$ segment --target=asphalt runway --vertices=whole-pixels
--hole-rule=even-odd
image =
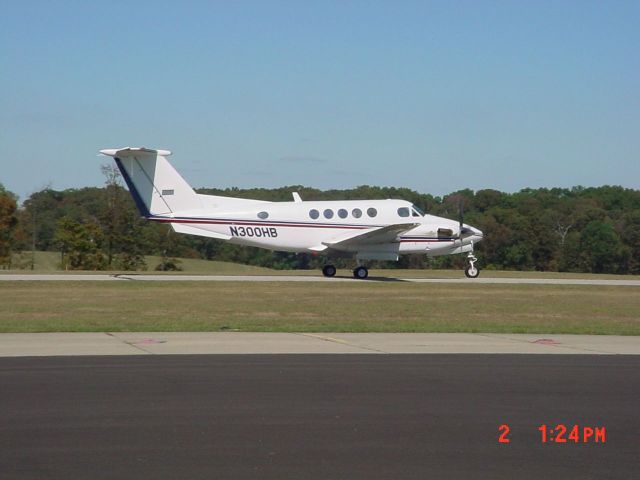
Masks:
[[[640,356],[475,355],[240,355],[192,356],[0,358],[0,479],[136,478],[173,479],[410,479],[443,478],[449,479],[636,478],[640,467]],[[540,424],[606,428],[605,443],[541,443]],[[499,443],[499,425],[509,425],[508,443]]]
[[[1,274],[0,281],[225,281],[248,282],[363,282],[348,276],[340,276],[328,278],[322,276],[302,275],[163,275],[141,274]],[[547,285],[582,285],[605,286],[633,286],[640,287],[640,280],[626,279],[615,280],[603,279],[569,279],[547,278],[498,278],[482,277],[474,279],[462,278],[403,278],[371,276],[365,282],[377,281],[381,282],[390,281],[422,283],[471,284],[524,284]]]

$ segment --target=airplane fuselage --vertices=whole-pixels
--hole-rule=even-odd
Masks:
[[[358,231],[399,223],[418,224],[415,227],[398,236],[397,240],[384,248],[374,247],[367,248],[342,246],[342,251],[366,251],[375,258],[384,257],[391,259],[399,254],[418,253],[433,256],[470,251],[464,247],[481,240],[482,233],[478,231],[466,238],[458,239],[459,222],[431,215],[421,215],[410,202],[400,200],[348,200],[342,201],[266,202],[255,201],[241,210],[235,209],[231,212],[217,211],[215,215],[208,215],[196,210],[177,216],[151,216],[150,220],[169,223],[195,229],[203,233],[208,232],[228,237],[231,243],[260,247],[279,251],[302,252],[321,252],[325,243]],[[203,206],[203,210],[208,210],[207,206]]]

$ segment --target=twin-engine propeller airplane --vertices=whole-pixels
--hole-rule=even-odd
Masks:
[[[102,154],[113,157],[141,214],[148,220],[169,223],[176,232],[214,238],[237,244],[254,246],[277,251],[301,252],[323,254],[329,259],[337,257],[355,257],[358,266],[352,271],[356,279],[367,279],[368,269],[361,263],[366,260],[397,260],[401,254],[425,254],[429,256],[468,253],[468,264],[464,271],[467,277],[474,278],[479,275],[479,268],[475,266],[477,259],[473,254],[474,244],[482,240],[483,232],[464,223],[426,214],[407,201],[392,200],[304,201],[294,192],[292,202],[273,202],[198,194],[191,187],[166,159],[171,151],[126,147],[128,148],[100,150]],[[336,275],[336,267],[328,262],[322,270],[326,278]]]

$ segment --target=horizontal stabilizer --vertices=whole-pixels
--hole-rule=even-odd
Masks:
[[[142,154],[147,153],[155,155],[167,156],[171,155],[171,151],[167,150],[154,149],[150,149],[143,147],[126,147],[118,149],[106,149],[100,150],[101,154],[113,157],[123,157],[131,155],[138,153]]]
[[[175,232],[181,233],[195,235],[208,237],[221,240],[228,240],[232,238],[231,236],[219,233],[213,232],[200,228],[186,225],[179,223],[170,223]]]

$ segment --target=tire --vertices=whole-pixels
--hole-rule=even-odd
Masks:
[[[366,279],[368,276],[368,270],[366,267],[360,266],[353,270],[353,272],[354,278],[359,279]]]
[[[322,270],[323,275],[326,277],[331,277],[335,276],[336,272],[336,270],[335,266],[331,265],[325,265]]]
[[[480,269],[477,267],[470,265],[465,268],[465,274],[467,278],[476,278],[478,277],[480,273]]]

